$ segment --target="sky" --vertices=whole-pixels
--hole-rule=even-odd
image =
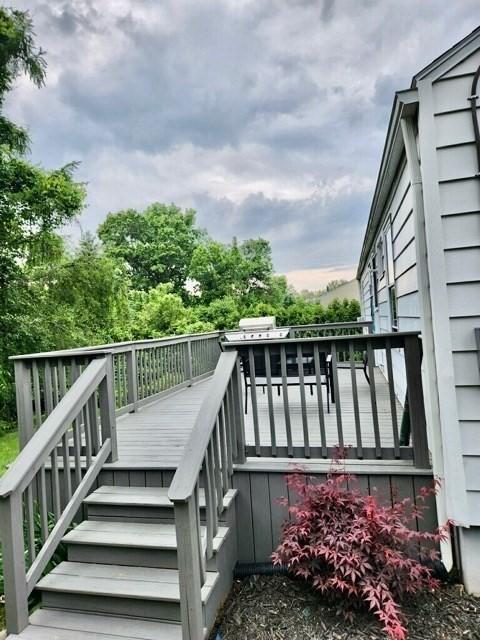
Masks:
[[[412,75],[479,25],[479,0],[95,0],[15,0],[13,7],[32,12],[38,44],[45,48],[48,65],[46,86],[38,89],[22,77],[6,102],[7,115],[30,130],[32,160],[50,169],[74,160],[81,162],[77,178],[87,183],[87,206],[78,224],[63,231],[75,242],[81,230],[94,231],[109,212],[132,207],[141,210],[154,200],[196,209],[198,223],[220,242],[262,236],[271,241],[275,269],[297,288],[319,289],[332,279],[354,277],[376,179],[395,90],[408,89]]]

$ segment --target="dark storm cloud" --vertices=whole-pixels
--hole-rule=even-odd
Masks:
[[[81,221],[84,228],[95,228],[108,211],[131,206],[142,208],[154,199],[197,208],[199,222],[221,240],[263,235],[272,241],[276,267],[283,271],[355,264],[360,247],[395,89],[407,88],[411,75],[475,27],[476,0],[453,3],[441,0],[395,2],[387,0],[164,0],[17,0],[16,6],[32,11],[38,41],[48,52],[48,83],[40,92],[24,79],[8,99],[8,114],[31,129],[33,159],[52,167],[73,159],[82,160],[79,176],[88,182],[89,206]]]

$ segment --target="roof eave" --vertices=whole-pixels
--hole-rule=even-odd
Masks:
[[[400,125],[401,118],[416,114],[418,103],[418,93],[416,88],[396,92],[393,104],[384,148],[371,207],[357,272],[357,280],[360,278],[366,264],[371,247],[379,225],[381,223],[384,205],[388,197],[397,168],[403,154],[404,148]]]

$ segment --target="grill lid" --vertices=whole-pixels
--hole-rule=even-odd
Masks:
[[[286,338],[289,333],[289,328],[276,328],[275,317],[271,316],[266,317],[248,318],[241,319],[239,323],[239,327],[241,331],[234,332],[230,332],[225,335],[225,339],[230,342],[243,341],[251,341],[269,339],[279,339]]]

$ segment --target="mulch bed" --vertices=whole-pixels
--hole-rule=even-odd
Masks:
[[[231,594],[218,618],[220,634],[223,640],[385,640],[386,636],[374,617],[365,612],[356,613],[353,623],[345,621],[344,617],[337,615],[337,606],[327,602],[304,582],[284,576],[267,577],[263,576],[254,576],[243,580],[236,580]],[[409,640],[480,640],[480,599],[467,595],[461,585],[441,586],[437,593],[423,595],[403,607],[408,621]],[[218,637],[215,631],[210,638]]]

